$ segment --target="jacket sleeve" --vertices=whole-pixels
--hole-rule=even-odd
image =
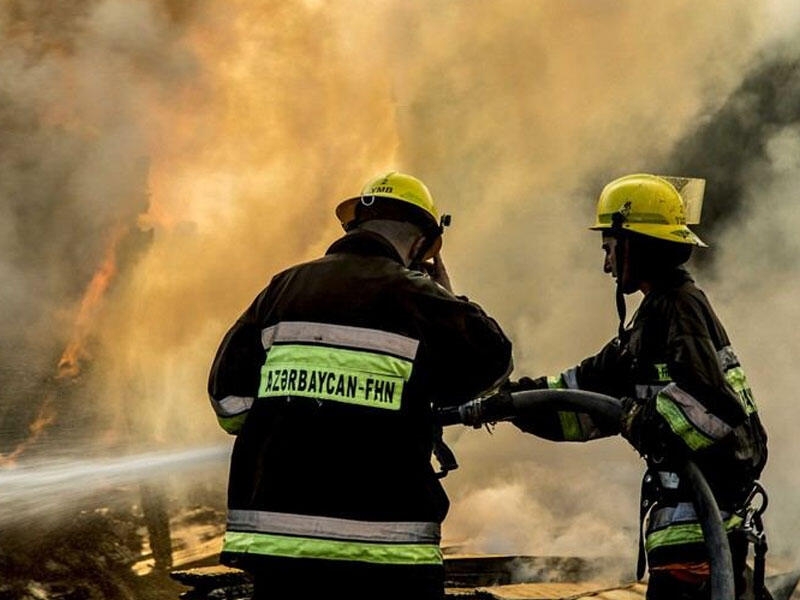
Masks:
[[[747,416],[738,394],[726,377],[720,353],[715,347],[711,329],[717,326],[708,306],[697,298],[688,295],[679,297],[666,311],[668,327],[667,332],[667,364],[671,382],[660,391],[652,401],[655,405],[655,411],[649,411],[656,422],[652,425],[657,429],[660,421],[692,452],[709,448],[730,434]]]
[[[260,368],[265,359],[265,352],[262,345],[260,328],[254,318],[258,299],[226,333],[217,351],[211,369],[208,382],[208,391],[211,403],[221,427],[230,434],[238,434],[257,395],[258,389]]]
[[[418,281],[411,299],[423,325],[422,332],[433,370],[427,377],[433,390],[434,402],[442,406],[459,404],[494,390],[505,382],[513,367],[511,343],[495,319],[491,317],[477,304],[461,296],[455,296],[429,280]]]
[[[567,370],[556,376],[550,376],[533,379],[523,377],[516,384],[512,384],[511,391],[530,389],[581,389],[619,397],[624,393],[618,384],[624,380],[618,375],[623,368],[624,358],[620,353],[618,339],[610,342],[596,355],[586,358],[578,365]],[[513,424],[523,431],[554,441],[576,441],[583,442],[612,435],[617,432],[606,429],[588,414],[570,410],[542,412],[534,417],[519,418],[512,420]]]

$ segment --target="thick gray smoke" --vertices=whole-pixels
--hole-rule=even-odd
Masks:
[[[83,334],[77,321],[81,300],[90,281],[109,255],[115,263],[115,272],[126,270],[149,239],[137,226],[137,217],[148,210],[148,177],[150,150],[148,105],[152,97],[179,88],[193,68],[190,52],[171,43],[179,28],[162,4],[141,2],[101,1],[38,3],[10,1],[0,7],[0,168],[0,322],[3,333],[0,343],[0,390],[0,453],[6,452],[28,434],[27,423],[33,419],[52,387],[59,358],[72,336]],[[80,360],[88,358],[92,348],[81,348]],[[86,317],[97,317],[90,309]]]
[[[664,167],[665,172],[691,173],[707,180],[706,196],[703,223],[696,229],[705,236],[747,218],[752,209],[757,209],[757,200],[748,193],[763,182],[756,179],[763,174],[764,162],[773,162],[775,151],[770,142],[783,131],[794,129],[800,120],[800,59],[796,44],[781,43],[776,46],[770,46],[756,57],[756,63],[745,75],[742,82],[719,109],[707,115],[676,144],[671,157]],[[785,245],[786,239],[775,240],[775,246]]]
[[[797,382],[792,358],[800,352],[800,339],[792,325],[800,316],[797,306],[800,247],[797,234],[800,223],[800,213],[794,200],[800,183],[800,48],[793,38],[796,34],[768,45],[754,57],[752,67],[744,74],[742,82],[718,109],[710,113],[676,145],[665,169],[708,179],[700,234],[712,244],[712,249],[700,252],[696,261],[698,274],[724,320],[749,375],[770,440],[770,459],[763,477],[772,496],[766,519],[774,554],[796,556],[797,546],[794,533],[800,528],[800,511],[797,507],[797,472],[791,460],[800,450],[794,431],[797,409],[792,399]]]

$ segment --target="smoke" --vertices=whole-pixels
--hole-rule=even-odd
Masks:
[[[800,213],[793,199],[800,184],[800,127],[796,116],[793,121],[771,131],[763,137],[764,153],[745,166],[745,184],[737,190],[741,203],[736,214],[715,241],[716,250],[713,268],[713,286],[720,314],[730,323],[728,329],[748,373],[769,438],[770,458],[763,477],[770,495],[771,503],[765,517],[773,553],[797,556],[795,533],[800,526],[800,512],[797,505],[797,471],[792,459],[800,450],[795,430],[797,410],[792,400],[797,385],[794,358],[800,350],[800,342],[792,325],[800,316],[797,305],[799,294],[797,257],[799,249],[796,232],[800,224]]]
[[[668,171],[692,173],[707,180],[704,222],[697,229],[705,235],[726,227],[743,218],[747,210],[748,192],[756,182],[752,181],[753,171],[761,162],[772,161],[769,141],[783,130],[794,126],[800,118],[800,61],[797,44],[782,41],[761,52],[755,65],[749,70],[741,83],[718,110],[710,114],[682,139],[677,143],[667,166]]]
[[[0,118],[4,134],[0,143],[0,208],[3,226],[0,260],[2,310],[2,412],[3,444],[13,444],[43,399],[42,382],[55,376],[59,356],[74,333],[82,292],[120,238],[136,234],[136,217],[147,209],[148,119],[146,107],[154,93],[177,86],[190,61],[186,52],[171,45],[171,32],[155,4],[119,2],[81,2],[45,3],[7,2],[0,11],[0,26],[3,32],[0,44]]]
[[[711,111],[677,143],[669,160],[667,169],[708,179],[703,221],[698,230],[713,247],[699,255],[700,274],[748,373],[769,438],[770,457],[763,478],[772,499],[765,517],[772,554],[797,559],[797,545],[792,533],[800,526],[800,513],[796,505],[797,473],[791,459],[800,449],[793,431],[796,411],[790,399],[796,386],[792,359],[800,349],[800,342],[789,324],[798,319],[798,246],[796,233],[800,224],[800,212],[792,199],[800,183],[800,48],[796,41],[799,14],[794,6],[780,1],[766,4],[776,23],[777,38],[755,54],[741,82],[718,109]]]
[[[623,173],[689,167],[688,158],[713,154],[720,133],[690,141],[715,129],[716,116],[729,114],[738,90],[760,88],[742,81],[746,69],[757,65],[775,7],[748,1],[635,3],[610,1],[449,0],[433,3],[286,0],[182,3],[152,0],[87,0],[59,3],[7,3],[0,13],[0,119],[7,134],[0,141],[0,297],[4,303],[0,421],[5,446],[23,438],[73,331],[87,287],[110,253],[119,265],[85,331],[84,375],[65,395],[91,415],[84,435],[97,441],[119,435],[148,448],[224,439],[205,400],[205,379],[217,344],[227,328],[277,270],[320,254],[340,232],[332,208],[382,169],[398,168],[422,177],[454,224],[446,235],[444,257],[456,287],[496,316],[515,343],[516,375],[556,373],[599,349],[616,329],[611,282],[602,273],[598,238],[586,232],[601,183]],[[469,550],[545,554],[631,554],[635,548],[639,460],[619,439],[580,445],[546,443],[501,424],[492,436],[463,429],[447,432],[462,466],[445,480],[453,505],[444,535]],[[770,254],[750,252],[734,277],[707,282],[757,390],[789,403],[791,340],[769,366],[756,364],[766,328],[750,319],[757,294],[771,281],[770,312],[792,322],[792,282],[758,275],[765,268],[752,259],[779,254],[788,265],[794,255],[790,203],[784,199],[794,180],[796,129],[754,126],[763,142],[760,160],[741,160],[741,199],[759,198],[759,216],[748,220],[747,240],[770,238]],[[775,512],[791,514],[791,469],[781,457],[789,425],[774,430],[770,476],[783,491]],[[740,225],[714,233],[719,268],[741,260]],[[56,403],[56,427],[70,428],[70,416]],[[783,239],[764,230],[780,214]],[[765,402],[762,408],[768,426],[779,405]],[[706,215],[722,214],[715,196],[707,200]],[[775,323],[773,334],[787,336],[791,328]]]

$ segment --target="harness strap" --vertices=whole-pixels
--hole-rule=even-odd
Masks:
[[[660,487],[652,471],[649,468],[644,475],[642,480],[640,496],[639,535],[637,562],[637,580],[641,580],[645,575],[647,564],[644,529],[647,516],[654,506],[654,499],[659,496]]]
[[[739,512],[743,519],[743,530],[749,543],[753,543],[754,549],[753,582],[754,595],[756,600],[772,600],[765,584],[765,572],[766,554],[768,550],[767,540],[762,517],[768,505],[768,497],[765,489],[759,481],[755,481],[753,487]]]
[[[457,460],[452,450],[443,440],[443,430],[442,426],[435,426],[433,438],[433,454],[440,466],[440,470],[435,474],[440,479],[446,477],[449,472],[458,468]]]

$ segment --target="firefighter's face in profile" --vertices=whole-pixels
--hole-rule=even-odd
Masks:
[[[603,234],[602,241],[602,247],[604,251],[604,258],[603,271],[611,275],[617,282],[625,294],[633,293],[639,289],[639,279],[634,274],[638,271],[633,268],[631,260],[630,244],[630,239],[625,237],[621,238],[611,235]]]
[[[602,248],[604,252],[604,260],[603,269],[604,273],[610,274],[615,278],[618,276],[617,271],[617,250],[618,240],[613,236],[603,234],[602,239]]]

